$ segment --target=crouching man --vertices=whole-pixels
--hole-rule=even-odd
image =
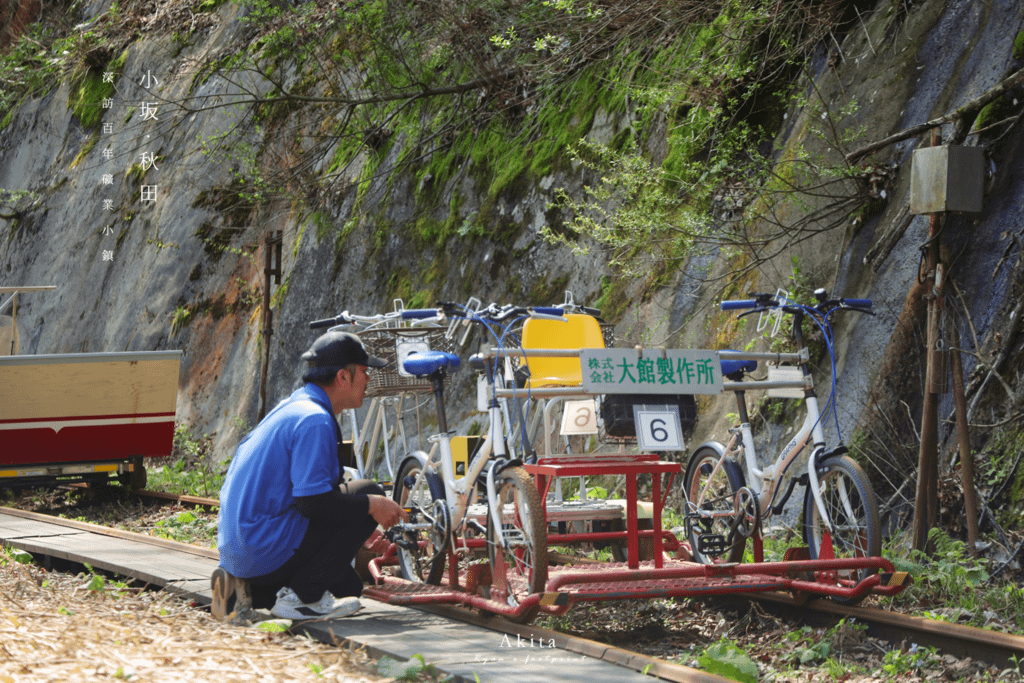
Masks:
[[[352,565],[353,557],[379,524],[387,529],[408,515],[375,484],[364,479],[341,485],[342,471],[339,453],[341,434],[335,416],[343,410],[362,406],[370,368],[382,368],[387,362],[368,353],[356,335],[331,331],[317,339],[302,358],[306,363],[303,386],[272,410],[239,445],[221,490],[218,541],[221,563],[212,575],[213,616],[223,619],[250,600],[253,608],[269,608],[276,617],[296,620],[348,616],[359,610],[362,582]]]

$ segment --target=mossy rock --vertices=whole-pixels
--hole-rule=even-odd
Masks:
[[[545,306],[560,302],[564,299],[564,293],[568,286],[570,278],[567,273],[549,280],[538,280],[531,289],[528,295],[529,304]]]
[[[1015,38],[1013,49],[1013,55],[1014,59],[1019,60],[1024,59],[1024,31],[1020,31]]]
[[[1014,113],[1014,107],[1012,103],[1003,97],[1000,97],[983,108],[979,113],[976,120],[974,130],[982,130],[992,125],[1011,117]]]

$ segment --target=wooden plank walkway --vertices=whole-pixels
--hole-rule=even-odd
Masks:
[[[300,624],[295,628],[328,643],[347,641],[366,647],[372,655],[407,660],[418,654],[442,671],[468,681],[520,683],[586,680],[590,683],[627,683],[653,680],[652,676],[674,681],[720,682],[727,680],[689,668],[649,658],[595,642],[570,638],[538,627],[515,625],[497,617],[475,617],[470,624],[447,617],[461,613],[449,608],[410,609],[363,598],[363,609],[351,618]],[[162,588],[204,607],[212,601],[209,578],[218,561],[217,551],[150,536],[0,507],[0,542],[39,556],[47,556],[89,565]],[[638,673],[647,666],[649,676]]]

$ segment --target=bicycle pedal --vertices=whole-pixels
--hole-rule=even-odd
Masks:
[[[719,555],[729,550],[728,540],[725,536],[718,534],[702,534],[697,537],[697,549],[701,554],[708,555]]]
[[[406,550],[417,550],[419,547],[417,540],[409,540],[403,537],[400,537],[395,539],[394,543],[399,547]]]
[[[687,513],[685,520],[689,534],[689,529],[698,530],[698,534],[710,532],[714,520],[704,515],[697,513]]]

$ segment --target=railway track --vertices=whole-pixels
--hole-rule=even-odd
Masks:
[[[844,619],[853,619],[867,627],[867,635],[888,642],[895,648],[911,643],[939,649],[943,653],[960,658],[967,657],[1004,669],[1024,658],[1024,637],[872,608],[843,606],[823,598],[801,605],[785,594],[762,593],[748,596],[732,595],[714,599],[715,604],[735,606],[742,609],[753,601],[759,603],[765,611],[775,616],[814,627],[829,627]],[[671,681],[711,680],[693,677],[692,669],[611,644],[606,644],[533,625],[516,625],[499,618],[484,616],[469,610],[445,606],[426,606],[426,611],[469,624],[498,631],[517,637],[559,641],[560,648],[605,660],[635,671],[646,672]],[[201,506],[210,510],[218,505],[217,500],[147,491],[139,491],[140,497],[158,502]],[[59,524],[79,528],[95,526],[17,510],[17,515],[30,519],[50,519]],[[137,534],[107,528],[102,534],[129,540],[137,538]],[[72,561],[90,562],[88,547],[79,550],[80,558],[64,557]],[[215,558],[215,552],[196,548],[196,554]]]
[[[883,640],[898,646],[902,643],[915,643],[919,646],[933,647],[959,658],[970,657],[1004,669],[1015,665],[1013,659],[1024,660],[1024,637],[1011,634],[872,608],[844,606],[822,598],[804,606],[788,595],[768,593],[749,598],[757,601],[775,615],[796,620],[812,626],[831,627],[843,619],[854,619],[867,626],[867,635]]]
[[[176,504],[194,506],[199,506],[207,510],[211,510],[219,508],[219,501],[215,499],[205,498],[187,495],[175,494],[157,491],[139,490],[134,493],[141,499],[146,500],[160,504]]]

